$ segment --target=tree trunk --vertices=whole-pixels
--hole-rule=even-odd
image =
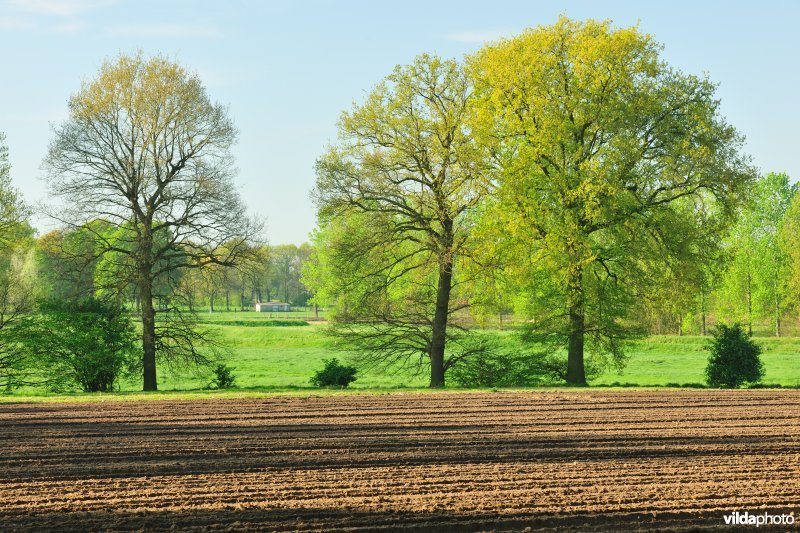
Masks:
[[[584,362],[585,309],[585,298],[582,283],[582,270],[572,273],[568,286],[569,293],[568,298],[569,327],[568,356],[566,380],[568,385],[577,386],[585,386],[586,382]]]
[[[446,331],[448,320],[450,295],[452,287],[452,261],[448,259],[441,264],[439,274],[435,312],[432,327],[431,348],[430,353],[431,369],[430,388],[444,387],[445,383],[444,357],[446,344]]]
[[[155,309],[153,304],[152,289],[152,281],[150,277],[150,268],[147,264],[140,266],[140,275],[139,286],[142,315],[143,378],[143,391],[157,391],[156,359]]]
[[[781,318],[780,303],[780,299],[778,291],[778,280],[776,275],[774,281],[774,294],[775,314],[775,318],[776,330],[775,328],[776,337],[781,337]]]
[[[703,337],[707,335],[706,310],[706,304],[705,287],[701,285],[701,333]]]
[[[752,327],[752,298],[751,275],[748,270],[746,281],[747,281],[747,311],[748,331],[748,335],[752,336],[753,332]]]

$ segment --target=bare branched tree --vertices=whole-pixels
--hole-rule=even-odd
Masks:
[[[163,327],[167,322],[155,320],[158,311],[170,316],[171,305],[157,305],[154,289],[160,285],[172,286],[179,271],[215,264],[233,267],[252,250],[250,242],[260,233],[260,224],[249,218],[232,182],[233,164],[230,150],[237,133],[225,107],[211,102],[199,78],[164,57],[144,58],[140,55],[124,55],[103,65],[95,79],[85,83],[69,100],[70,118],[57,128],[45,162],[51,192],[64,201],[65,209],[50,214],[65,224],[92,232],[101,254],[118,264],[120,275],[131,272],[141,306],[144,390],[157,390],[156,357],[159,348],[180,346],[191,354],[197,353],[191,337]],[[104,224],[89,224],[100,219]],[[158,354],[166,357],[170,350]]]

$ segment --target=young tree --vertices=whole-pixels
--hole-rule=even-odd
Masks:
[[[751,189],[747,203],[740,208],[736,223],[726,243],[730,261],[724,273],[722,286],[719,292],[722,315],[732,320],[745,322],[748,334],[752,335],[754,321],[767,319],[773,324],[775,336],[781,336],[782,319],[788,294],[789,260],[786,251],[780,244],[780,235],[786,214],[796,193],[796,186],[792,184],[786,174],[771,173],[760,178]]]
[[[584,356],[585,343],[621,359],[620,339],[625,337],[630,314],[643,288],[659,282],[655,264],[671,268],[693,259],[697,239],[707,231],[702,222],[712,213],[726,213],[753,173],[740,153],[741,137],[721,116],[711,81],[679,72],[659,58],[660,45],[634,27],[617,29],[606,21],[573,21],[561,16],[555,25],[528,30],[519,36],[483,48],[470,59],[482,105],[478,133],[493,146],[499,170],[496,217],[501,231],[497,238],[515,249],[513,265],[531,284],[544,281],[546,286],[530,286],[532,294],[542,297],[536,324],[543,336],[568,348],[567,383],[585,385]]]
[[[157,390],[156,355],[159,348],[165,358],[172,351],[191,357],[197,357],[188,323],[179,319],[174,330],[164,319],[157,326],[154,288],[158,283],[177,279],[176,272],[213,263],[228,266],[236,264],[250,249],[248,242],[260,229],[249,217],[232,184],[232,158],[229,150],[237,134],[224,106],[212,103],[198,77],[163,57],[145,58],[139,55],[124,55],[103,64],[96,78],[87,82],[69,99],[69,119],[57,128],[45,162],[51,191],[65,201],[65,212],[56,218],[71,226],[90,227],[87,223],[98,218],[119,229],[113,242],[96,233],[102,254],[116,253],[132,266],[141,309],[144,390]],[[180,308],[162,300],[162,308],[171,310],[163,318],[181,317]]]
[[[785,256],[787,263],[786,283],[787,301],[795,306],[800,305],[800,194],[795,194],[792,199],[787,209],[778,234],[778,242],[781,252]]]
[[[755,238],[755,245],[759,260],[755,276],[758,290],[755,296],[755,302],[762,315],[770,317],[773,324],[775,336],[779,338],[782,334],[782,320],[788,295],[789,259],[780,242],[780,236],[785,217],[794,198],[797,194],[797,185],[791,183],[787,173],[770,173],[760,179],[755,190],[755,207],[759,223]]]
[[[18,237],[20,229],[26,225],[29,212],[23,201],[19,192],[11,184],[11,166],[8,159],[8,149],[5,134],[0,130],[0,246],[8,245]]]
[[[284,244],[270,247],[270,256],[272,268],[271,285],[267,292],[267,297],[274,297],[288,303],[294,304],[295,297],[300,286],[300,275],[298,251],[298,246],[291,244]]]
[[[28,365],[23,356],[13,345],[10,334],[21,318],[31,311],[34,301],[36,290],[35,281],[36,277],[34,257],[32,251],[32,231],[27,222],[28,211],[19,193],[12,185],[8,152],[4,134],[0,131],[0,388],[10,388],[22,384]]]
[[[746,383],[754,384],[762,379],[764,371],[760,355],[763,349],[752,340],[750,336],[742,328],[738,323],[730,326],[721,323],[713,333],[713,338],[708,346],[710,353],[705,373],[708,385],[714,387],[737,388]]]
[[[273,268],[270,247],[264,244],[264,245],[255,246],[248,260],[243,262],[237,267],[237,271],[239,280],[240,300],[240,304],[243,310],[246,306],[251,306],[257,302],[270,301],[269,289],[271,282]]]
[[[315,240],[318,263],[309,269],[307,280],[318,301],[334,303],[334,331],[372,361],[430,363],[432,388],[444,386],[445,370],[459,355],[445,356],[448,343],[458,335],[450,318],[467,303],[453,299],[453,288],[458,284],[457,263],[467,259],[470,247],[470,225],[467,213],[479,203],[484,193],[483,152],[474,141],[468,126],[472,97],[472,86],[457,62],[422,55],[409,66],[399,67],[371,92],[364,103],[343,114],[339,124],[340,141],[318,160],[316,192],[320,230]]]
[[[20,350],[26,354],[32,365],[41,376],[41,382],[56,391],[70,390],[76,387],[85,392],[111,392],[121,376],[137,365],[136,340],[135,330],[128,314],[116,304],[91,298],[82,300],[44,299],[37,307],[37,313],[25,317],[15,329],[14,338]]]

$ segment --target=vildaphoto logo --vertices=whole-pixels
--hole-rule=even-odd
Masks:
[[[724,516],[725,525],[753,526],[758,527],[775,525],[782,526],[789,526],[794,525],[795,521],[794,513],[784,514],[778,514],[772,515],[766,512],[759,514],[736,511]]]

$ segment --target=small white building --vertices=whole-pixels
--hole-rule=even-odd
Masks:
[[[291,307],[289,303],[274,301],[269,301],[271,302],[257,303],[255,305],[255,312],[287,312],[291,311]]]

